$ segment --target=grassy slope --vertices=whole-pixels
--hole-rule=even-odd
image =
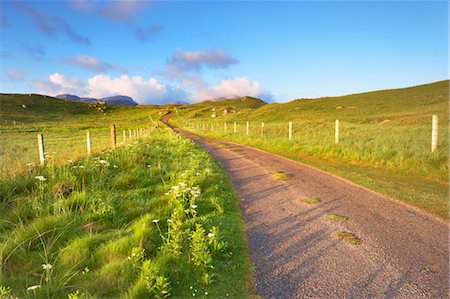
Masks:
[[[175,122],[186,127],[190,124],[215,124],[212,133],[209,126],[206,132],[191,125],[190,129],[215,138],[225,139],[254,146],[298,160],[337,174],[375,190],[406,202],[430,212],[444,219],[448,219],[448,98],[449,81],[442,81],[435,83],[407,88],[372,92],[345,96],[314,99],[301,99],[282,104],[267,104],[256,109],[239,109],[226,115],[219,114],[213,119],[205,111],[210,111],[214,107],[218,107],[219,103],[208,103],[197,109],[191,106],[178,109],[181,118],[174,118]],[[431,114],[439,115],[439,151],[430,154]],[[340,119],[340,144],[334,145],[334,119]],[[238,134],[233,134],[230,126],[226,135],[223,131],[223,122],[233,122],[237,122]],[[291,142],[287,138],[288,121],[293,121],[294,134]],[[260,137],[260,122],[265,122],[265,138]],[[245,135],[245,121],[250,121],[250,136]]]
[[[127,137],[130,129],[149,127],[152,123],[152,119],[157,119],[162,112],[161,108],[152,106],[140,108],[130,107],[108,106],[105,113],[97,111],[86,103],[81,103],[37,95],[0,94],[0,172],[1,176],[20,173],[24,171],[29,163],[34,164],[38,161],[36,134],[40,132],[44,133],[47,153],[49,160],[58,163],[83,157],[86,153],[86,131],[90,130],[92,142],[92,150],[96,152],[106,149],[111,145],[109,130],[109,125],[114,123],[117,127],[118,141],[123,141],[122,131],[126,129]]]
[[[193,143],[164,128],[160,128],[138,143],[102,153],[95,157],[60,166],[32,167],[27,173],[0,181],[0,298],[2,286],[11,287],[10,294],[18,297],[65,298],[71,293],[85,296],[117,298],[121,297],[140,298],[163,294],[167,291],[177,298],[196,297],[226,297],[246,297],[250,269],[242,221],[236,197],[225,173],[210,156]],[[198,197],[186,188],[202,190]],[[41,264],[52,264],[52,269],[46,272]],[[36,291],[27,291],[28,286],[41,285]],[[42,182],[36,179],[39,174],[47,180]],[[157,226],[153,219],[160,219]]]

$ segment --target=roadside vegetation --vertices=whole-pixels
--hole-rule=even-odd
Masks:
[[[205,298],[248,297],[248,280],[250,267],[243,226],[236,196],[224,171],[208,154],[192,142],[181,137],[165,127],[155,127],[153,132],[141,140],[82,159],[59,165],[50,164],[45,167],[31,166],[23,173],[0,179],[0,298],[160,298],[173,297],[177,298],[200,297]]]
[[[410,204],[445,219],[449,219],[448,184],[448,110],[449,80],[407,88],[372,92],[338,97],[330,97],[315,99],[301,99],[281,104],[264,104],[252,98],[246,98],[178,107],[177,112],[171,120],[175,124],[198,134],[248,145],[279,154],[317,167],[343,177],[374,190]],[[431,120],[433,113],[439,117],[439,145],[435,152],[430,152],[431,138]],[[340,134],[339,143],[335,144],[335,119],[340,119]],[[288,121],[293,123],[292,139],[288,140]],[[246,134],[246,121],[249,121],[249,135]],[[264,136],[260,133],[264,121]],[[236,134],[234,130],[234,122],[236,122]]]

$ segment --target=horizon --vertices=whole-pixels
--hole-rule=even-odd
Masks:
[[[381,90],[402,88],[448,80],[447,49],[448,2],[280,2],[180,2],[128,1],[92,2],[78,0],[57,2],[2,2],[0,13],[1,39],[0,93],[33,93],[45,95],[72,94],[82,97],[103,98],[116,95],[129,96],[140,104],[162,104],[175,101],[196,102],[213,98],[250,96],[260,98],[267,102],[285,102],[303,98],[333,97]],[[256,22],[249,22],[248,15],[258,17]],[[108,35],[114,31],[114,39]]]

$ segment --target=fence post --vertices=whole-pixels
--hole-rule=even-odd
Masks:
[[[39,154],[40,165],[45,165],[46,156],[45,151],[44,135],[41,133],[37,135],[38,140],[38,144]]]
[[[262,122],[261,125],[261,137],[264,137],[264,122]]]
[[[246,125],[246,135],[249,135],[249,123],[247,120]]]
[[[432,118],[432,131],[431,148],[431,152],[433,152],[437,149],[438,145],[438,117],[437,115],[433,115]]]
[[[116,128],[115,124],[111,124],[110,127],[111,141],[112,147],[116,147]]]
[[[237,126],[235,121],[234,123],[234,133],[238,132],[237,131]]]
[[[126,141],[126,133],[124,129],[123,131],[123,135],[122,133],[123,137],[123,142],[125,145]]]
[[[88,130],[86,134],[87,150],[87,155],[90,156],[91,154],[91,142],[90,133]]]
[[[227,130],[227,124],[228,123],[224,122],[224,131],[226,134]]]
[[[292,138],[292,122],[289,122],[289,133],[288,136],[290,141]]]
[[[335,121],[335,144],[338,144],[339,142],[339,121],[337,118]]]
[[[214,131],[214,124],[211,124],[210,127],[211,127],[211,131]]]
[[[132,133],[131,129],[127,130],[129,131],[129,139],[131,143],[132,140]]]

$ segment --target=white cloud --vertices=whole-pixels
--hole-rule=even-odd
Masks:
[[[101,98],[116,95],[124,95],[132,97],[135,101],[142,104],[153,103],[165,103],[177,100],[186,100],[186,94],[182,91],[171,87],[162,83],[154,78],[145,79],[140,76],[130,76],[124,75],[119,77],[113,78],[107,75],[97,75],[90,78],[85,82],[73,77],[67,77],[58,73],[53,73],[45,79],[32,81],[32,85],[39,93],[51,95],[55,95],[67,93],[76,95],[97,98]]]
[[[193,98],[193,102],[203,101],[208,99],[223,98],[231,98],[243,96],[250,96],[257,97],[262,94],[262,90],[259,83],[256,81],[252,81],[246,77],[238,77],[220,81],[217,85],[208,88],[198,89],[195,94]]]
[[[115,95],[126,95],[131,97],[139,103],[146,103],[160,101],[164,99],[167,95],[168,91],[165,85],[160,82],[155,78],[151,78],[147,80],[140,76],[131,76],[124,75],[117,78],[112,78],[106,75],[97,75],[88,79],[87,87],[89,91],[89,96],[96,98],[98,98]]]

